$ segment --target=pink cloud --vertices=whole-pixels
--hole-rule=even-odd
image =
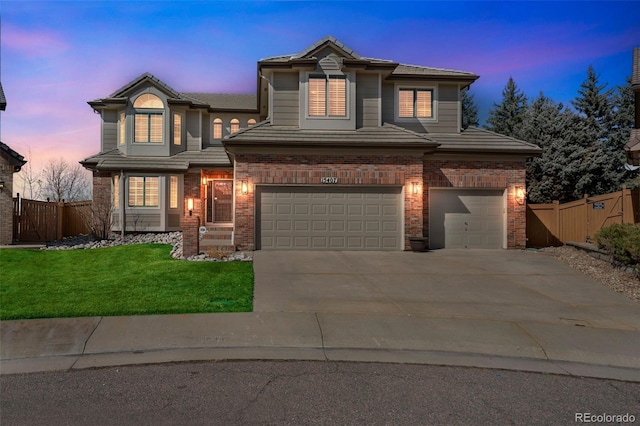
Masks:
[[[52,55],[68,49],[69,45],[59,34],[49,31],[29,30],[9,24],[4,24],[2,33],[1,42],[3,47],[20,52],[22,54],[29,57],[44,57]]]

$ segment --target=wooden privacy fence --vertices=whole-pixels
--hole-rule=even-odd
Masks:
[[[17,242],[46,242],[58,240],[67,237],[91,233],[90,222],[92,215],[92,201],[85,201],[62,203],[64,202],[49,202],[26,199],[18,197],[13,199],[13,240]]]
[[[559,246],[569,241],[580,242],[592,242],[596,233],[603,228],[616,223],[640,223],[640,189],[629,190],[624,187],[621,191],[603,195],[591,197],[586,196],[581,200],[560,204],[556,201],[550,204],[528,204],[526,217],[527,223],[527,247],[536,247]]]

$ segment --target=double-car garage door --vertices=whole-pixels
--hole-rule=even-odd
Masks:
[[[256,212],[257,240],[259,249],[293,250],[401,250],[403,246],[403,225],[402,193],[400,187],[278,186],[258,188]]]

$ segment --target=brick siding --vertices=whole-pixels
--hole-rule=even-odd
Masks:
[[[4,181],[4,187],[0,193],[0,245],[5,245],[13,243],[13,176],[15,168],[2,156],[0,156],[0,181]]]

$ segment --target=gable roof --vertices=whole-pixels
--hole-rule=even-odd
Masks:
[[[7,104],[4,92],[2,86],[1,82],[0,81],[0,110],[4,111],[6,108]]]
[[[215,110],[257,111],[257,96],[254,94],[227,94],[205,93],[180,93],[150,73],[144,73],[115,91],[105,98],[100,98],[87,103],[96,110],[109,105],[121,105],[126,104],[129,94],[135,87],[146,84],[151,84],[163,91],[167,94],[169,103],[183,103],[196,108],[209,108]]]
[[[349,65],[387,68],[392,71],[389,79],[399,79],[406,78],[421,79],[432,78],[430,79],[463,80],[472,82],[479,78],[479,76],[470,72],[455,70],[414,65],[403,64],[388,60],[366,57],[360,55],[332,36],[328,36],[321,39],[297,54],[275,56],[262,59],[258,62],[260,67],[265,66],[292,65],[308,65],[315,64],[318,59],[314,55],[323,49],[328,47],[336,51],[339,55],[345,57],[344,61],[345,65]]]
[[[19,172],[22,166],[27,163],[23,156],[19,154],[4,143],[0,141],[0,154],[7,159],[8,162],[15,167],[14,172]]]

